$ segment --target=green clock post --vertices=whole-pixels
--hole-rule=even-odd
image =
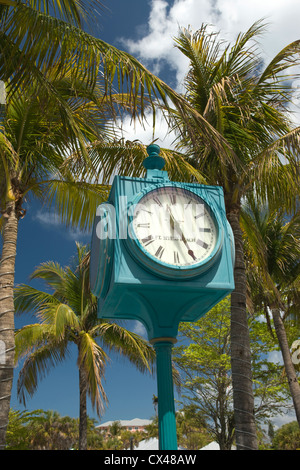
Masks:
[[[97,210],[92,236],[90,270],[91,290],[98,298],[99,315],[104,318],[139,320],[145,325],[149,340],[155,349],[157,362],[158,412],[159,420],[159,441],[161,450],[177,450],[176,428],[172,371],[172,347],[176,341],[179,321],[196,321],[233,290],[234,241],[230,226],[226,218],[223,191],[220,187],[170,181],[167,172],[163,170],[164,164],[158,145],[151,145],[147,148],[148,156],[143,163],[147,171],[145,178],[115,177],[107,203],[100,205]]]

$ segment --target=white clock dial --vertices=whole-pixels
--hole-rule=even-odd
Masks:
[[[211,255],[215,248],[218,236],[217,224],[207,204],[193,192],[177,187],[168,186],[151,191],[144,196],[135,207],[131,227],[131,231],[146,252],[159,262],[174,266],[182,267],[195,265],[202,262]]]

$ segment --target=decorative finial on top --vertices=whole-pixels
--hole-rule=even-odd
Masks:
[[[165,164],[165,162],[164,158],[159,155],[160,151],[160,147],[158,145],[154,144],[150,144],[146,149],[149,156],[145,158],[143,162],[143,166],[148,170],[154,170],[156,169],[161,171]]]

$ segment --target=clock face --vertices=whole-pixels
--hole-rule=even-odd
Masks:
[[[210,258],[216,250],[219,231],[216,218],[207,204],[197,194],[179,187],[167,186],[152,190],[140,199],[139,203],[134,206],[134,210],[130,225],[130,232],[140,245],[143,251],[151,257],[155,262],[173,267],[183,268],[190,268],[205,263],[206,259]]]

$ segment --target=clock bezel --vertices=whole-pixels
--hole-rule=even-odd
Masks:
[[[128,235],[124,242],[131,256],[145,268],[155,274],[167,279],[189,279],[198,276],[212,267],[218,259],[223,244],[224,232],[223,226],[217,209],[213,200],[201,190],[201,194],[195,189],[188,187],[184,184],[180,183],[161,183],[149,186],[136,194],[128,204],[127,209]],[[190,265],[179,266],[167,263],[155,257],[148,252],[140,242],[138,238],[132,233],[132,225],[134,210],[135,206],[140,203],[145,196],[160,189],[166,189],[169,187],[173,189],[177,188],[191,193],[205,203],[208,208],[213,219],[217,230],[217,240],[213,251],[209,256],[197,263]]]
[[[112,207],[107,203],[103,203],[98,206],[92,232],[91,249],[91,254],[96,251],[95,244],[98,243],[98,255],[97,259],[90,259],[90,284],[91,292],[98,298],[104,298],[107,294],[112,274],[114,250],[114,244],[113,237],[107,236],[104,238],[99,238],[97,234],[97,224],[101,221],[101,216],[98,212],[100,210],[104,211],[103,216],[107,217],[107,228],[106,232],[109,233],[109,230],[113,230],[113,225],[115,222],[115,214],[112,210]],[[92,280],[92,270],[97,271],[94,280]]]

